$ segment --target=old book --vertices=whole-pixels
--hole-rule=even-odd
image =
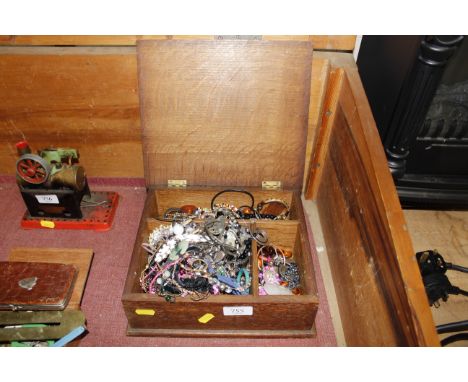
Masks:
[[[63,310],[66,306],[70,298],[77,272],[76,268],[73,265],[52,263],[26,262],[0,262],[0,310]]]

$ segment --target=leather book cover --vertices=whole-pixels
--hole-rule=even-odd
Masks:
[[[66,307],[72,292],[77,272],[75,266],[67,264],[28,262],[0,262],[0,310],[62,310]]]

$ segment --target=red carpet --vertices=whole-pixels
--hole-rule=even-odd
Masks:
[[[317,337],[312,339],[214,339],[160,338],[126,337],[126,318],[120,301],[137,230],[144,203],[146,192],[143,179],[90,179],[90,190],[115,191],[119,193],[120,199],[113,227],[110,231],[101,233],[86,231],[24,230],[20,228],[20,221],[26,209],[14,179],[10,176],[0,176],[0,209],[2,216],[0,223],[0,260],[6,260],[12,247],[56,247],[93,248],[94,256],[82,302],[82,309],[87,319],[88,334],[82,340],[80,346],[336,346],[336,341],[314,244],[311,236],[312,251],[320,304],[316,320]]]

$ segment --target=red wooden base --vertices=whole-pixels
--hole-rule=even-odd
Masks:
[[[107,231],[111,228],[115,215],[119,197],[116,192],[91,192],[92,200],[102,200],[106,202],[101,205],[91,206],[82,206],[81,208],[83,215],[83,219],[50,218],[48,217],[31,217],[27,210],[21,222],[21,227],[25,229],[59,229]]]

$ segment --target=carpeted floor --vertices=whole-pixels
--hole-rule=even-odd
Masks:
[[[88,333],[81,342],[79,346],[337,346],[327,300],[312,237],[312,252],[320,304],[316,320],[317,337],[310,339],[258,339],[160,338],[126,337],[126,318],[120,301],[136,234],[145,199],[146,192],[143,179],[90,179],[90,189],[96,191],[103,190],[119,192],[120,200],[114,225],[110,231],[106,232],[51,230],[24,230],[20,228],[20,221],[26,209],[13,176],[0,176],[0,209],[2,217],[0,221],[0,260],[6,260],[12,248],[21,246],[40,247],[93,248],[94,256],[82,302],[82,309],[86,316]]]

